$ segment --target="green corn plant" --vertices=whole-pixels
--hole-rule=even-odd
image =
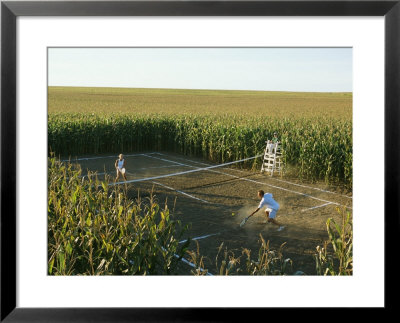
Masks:
[[[240,263],[240,257],[235,257],[234,252],[230,250],[228,250],[226,246],[223,252],[223,255],[220,261],[220,255],[222,248],[223,250],[224,243],[222,242],[218,249],[218,251],[215,259],[216,269],[218,275],[225,276],[232,275],[240,273],[240,268],[237,267]]]
[[[214,162],[222,163],[253,156],[262,153],[265,147],[264,140],[270,138],[272,130],[282,132],[282,149],[284,153],[284,161],[301,178],[331,182],[344,181],[350,188],[352,181],[352,159],[351,122],[324,119],[316,117],[312,119],[300,118],[294,120],[273,118],[268,119],[268,123],[264,123],[255,118],[235,118],[236,123],[227,118],[219,116],[170,116],[96,115],[66,114],[49,114],[48,125],[49,149],[60,155],[75,155],[91,153],[102,153],[120,151],[138,151],[152,149],[173,151],[194,156],[202,157]],[[262,159],[255,159],[242,164],[247,168],[258,169]]]
[[[183,226],[179,220],[175,220],[166,204],[162,209],[152,196],[147,200],[132,200],[127,197],[127,188],[108,185],[110,179],[106,177],[106,181],[100,181],[96,174],[90,174],[86,177],[81,176],[82,172],[78,165],[65,164],[51,156],[48,163],[49,167],[48,174],[48,271],[50,275],[130,275],[175,274],[179,262],[186,253],[189,242],[179,245],[179,240],[189,227]]]
[[[283,243],[280,247],[278,251],[270,249],[269,242],[264,240],[260,233],[260,239],[261,245],[258,254],[257,260],[251,260],[251,252],[247,248],[243,249],[243,253],[246,257],[246,270],[249,275],[285,275],[291,273],[293,264],[291,259],[289,258],[284,259],[283,252],[284,247],[286,243]]]
[[[195,240],[196,244],[196,249],[195,251],[191,250],[187,250],[187,254],[189,255],[189,261],[196,267],[192,270],[191,271],[192,275],[197,276],[202,276],[207,275],[208,271],[209,270],[205,269],[205,265],[204,263],[205,257],[200,254],[200,249],[199,244],[197,240]]]
[[[341,214],[341,222],[339,226],[333,218],[329,218],[326,223],[327,232],[330,240],[324,243],[324,247],[317,246],[317,252],[314,256],[316,264],[316,271],[318,275],[352,275],[353,271],[353,239],[352,220],[351,213],[344,208],[343,209],[337,208],[337,212]],[[329,252],[328,249],[332,249],[333,252]]]
[[[335,267],[334,262],[334,257],[330,254],[329,254],[327,250],[328,246],[328,242],[326,240],[323,247],[317,246],[316,249],[317,253],[313,255],[315,260],[316,266],[316,271],[317,275],[336,275]]]
[[[237,91],[216,91],[132,89],[80,88],[49,87],[48,139],[49,149],[58,155],[67,156],[96,153],[114,153],[118,151],[131,152],[149,150],[161,150],[177,152],[188,155],[202,157],[216,163],[221,163],[254,156],[262,153],[265,147],[265,140],[270,138],[275,130],[280,134],[284,154],[285,172],[294,174],[300,178],[314,181],[323,180],[329,183],[344,183],[350,190],[352,186],[352,93],[336,94],[320,94]],[[241,166],[250,169],[260,169],[261,158],[244,162]]]

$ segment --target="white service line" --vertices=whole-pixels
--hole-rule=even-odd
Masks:
[[[201,199],[189,194],[179,190],[173,188],[166,185],[162,184],[158,182],[152,181],[152,183],[153,183],[166,188],[177,192],[188,197],[198,200],[202,202],[210,204],[211,202]]]
[[[320,191],[326,193],[338,195],[346,198],[353,199],[351,198],[353,197],[342,194],[326,190],[318,188],[300,184],[287,181],[276,178],[271,177],[270,179],[273,180],[296,186]],[[231,168],[226,168],[228,169],[240,172],[244,172],[243,170]]]
[[[256,183],[261,185],[265,185],[271,187],[289,192],[307,197],[312,199],[337,205],[346,207],[347,208],[352,209],[351,207],[335,202],[330,201],[318,198],[315,197],[308,194],[303,193],[291,190],[277,186],[269,184],[262,182],[257,181],[245,178],[243,178],[233,175],[221,172],[215,171],[213,171],[219,173],[224,174],[228,176],[234,177],[242,180],[251,182]]]
[[[195,161],[185,158],[173,156],[169,156],[165,154],[157,152],[154,154],[159,155],[166,156],[181,160],[185,161],[189,161],[193,163],[199,164],[201,165],[212,166],[212,164],[209,164],[202,162]],[[155,156],[154,158],[156,158]]]
[[[161,178],[176,176],[192,173],[211,169],[221,167],[232,164],[237,163],[244,161],[249,160],[260,157],[261,155],[257,156],[256,156],[240,160],[227,163],[223,164],[216,165],[205,168],[199,168],[194,166],[186,165],[189,167],[195,168],[197,169],[187,171],[179,172],[171,174],[168,174],[151,177],[136,179],[122,182],[112,183],[107,184],[110,185],[117,185],[138,182],[148,181]]]
[[[197,168],[197,170],[205,170],[217,173],[236,178],[242,180],[255,183],[257,184],[264,185],[271,187],[289,192],[307,197],[323,202],[329,203],[341,206],[344,206],[350,209],[352,209],[351,207],[335,202],[330,201],[318,198],[315,197],[304,193],[291,190],[281,187],[253,180],[246,178],[242,178],[238,176],[226,173],[220,171],[212,170],[212,168],[216,168],[217,167],[213,167],[199,168],[195,166],[184,164],[174,161],[166,159],[161,159],[164,161],[168,161],[172,163],[176,163],[182,165],[190,167]],[[157,157],[151,156],[151,158],[155,158],[158,159]],[[257,157],[252,157],[253,159],[260,156],[255,156]]]
[[[352,197],[338,193],[313,187],[299,184],[288,181],[283,180],[275,178],[270,178],[273,180],[278,181],[292,185],[298,186],[300,187],[307,188],[320,191],[327,193],[333,194],[345,197],[351,199],[352,199]],[[174,158],[202,165],[206,165],[210,166],[211,165],[206,163],[190,160],[185,158],[179,157],[175,157],[174,155],[173,159]],[[240,172],[244,172],[243,170],[232,168],[227,168],[227,169],[236,171]],[[164,155],[166,154],[159,153],[157,152],[153,154],[162,155],[166,156]]]
[[[152,181],[152,183],[177,192],[188,197],[201,201],[205,203],[211,204],[211,202],[201,199],[189,194],[179,190],[173,188],[166,185],[162,184],[158,182]],[[131,173],[127,172],[127,174],[134,175]]]
[[[196,166],[192,166],[185,164],[174,161],[169,160],[167,159],[151,156],[145,154],[144,156],[155,159],[168,162],[171,163],[173,163],[177,165],[188,167],[194,167]],[[211,166],[213,165],[209,165],[207,166]],[[159,152],[158,154],[160,154]]]
[[[301,187],[306,188],[317,190],[326,193],[328,193],[337,195],[351,199],[352,199],[352,196],[349,196],[342,194],[330,191],[322,189],[299,184],[283,180],[275,178],[271,178],[274,180],[289,184]]]
[[[207,238],[213,236],[221,234],[221,232],[219,232],[217,233],[211,234],[198,237],[192,238],[190,239],[193,240],[199,240]],[[185,243],[188,239],[184,240],[183,240],[178,243],[182,244],[180,243]]]
[[[316,206],[302,210],[299,212],[303,212],[319,208],[324,207],[328,205],[334,204],[331,202],[329,202],[318,206]]]
[[[162,166],[159,166],[147,167],[134,169],[137,170],[143,170],[152,169],[167,168],[171,168],[179,166],[180,165],[166,165]]]

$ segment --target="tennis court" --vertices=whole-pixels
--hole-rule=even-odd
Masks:
[[[315,264],[312,256],[317,245],[322,245],[327,238],[326,221],[331,216],[337,221],[341,218],[335,207],[346,207],[351,211],[353,198],[344,190],[328,188],[323,184],[305,184],[293,179],[284,179],[278,176],[273,177],[259,172],[242,169],[243,160],[219,165],[196,158],[168,152],[145,152],[147,153],[125,154],[127,182],[110,183],[110,185],[127,185],[129,195],[133,198],[150,196],[152,191],[161,206],[167,201],[169,209],[173,210],[174,215],[185,224],[190,223],[191,227],[184,238],[191,238],[198,241],[200,248],[200,253],[214,263],[219,247],[223,241],[224,246],[239,256],[243,248],[248,248],[255,257],[260,247],[259,234],[266,240],[270,241],[270,248],[277,249],[285,242],[284,256],[293,259],[293,271],[301,270],[309,275],[315,274]],[[265,214],[260,211],[247,222],[245,226],[239,227],[241,220],[257,208],[259,201],[256,194],[259,189],[272,193],[274,198],[281,206],[276,219],[286,227],[278,233],[276,225],[265,223]],[[71,162],[81,164],[84,176],[88,171],[97,172],[100,179],[107,174],[115,178],[115,169],[114,164],[118,154],[112,156],[83,156],[71,158]],[[189,274],[191,267],[187,264],[182,264],[182,274]],[[215,267],[206,266],[211,274],[216,271]],[[196,249],[196,243],[192,242],[190,249]],[[256,156],[252,158],[263,158]]]

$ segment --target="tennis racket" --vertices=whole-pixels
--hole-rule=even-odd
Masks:
[[[242,220],[240,224],[240,227],[243,227],[246,222],[247,222],[250,217],[251,216],[248,216]]]

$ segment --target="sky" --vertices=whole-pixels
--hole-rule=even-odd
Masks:
[[[122,87],[139,88],[209,89],[273,91],[332,92],[352,92],[352,48],[247,48],[48,48],[48,86]]]

